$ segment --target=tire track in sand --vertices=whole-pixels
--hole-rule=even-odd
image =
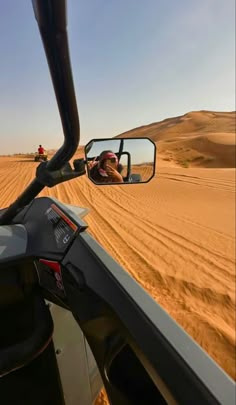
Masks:
[[[44,189],[40,195],[51,195],[66,203],[90,207],[92,212],[85,218],[89,226],[89,231],[112,256],[175,318],[231,376],[235,377],[235,269],[234,234],[221,222],[222,212],[232,207],[233,189],[231,172],[212,171],[208,172],[204,171],[195,172],[182,169],[181,176],[177,172],[179,181],[174,183],[169,177],[173,177],[173,169],[165,169],[165,173],[158,173],[151,183],[145,185],[102,187],[96,187],[85,177],[61,184],[52,189]],[[18,162],[14,159],[8,160],[0,160],[0,206],[8,205],[33,177],[37,165],[33,162]],[[208,214],[198,213],[190,192],[196,185],[198,190],[194,197],[211,198],[206,204],[213,204],[218,196],[219,214],[213,222]],[[225,206],[221,205],[224,199]]]

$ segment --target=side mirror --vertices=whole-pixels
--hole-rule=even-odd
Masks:
[[[85,155],[88,177],[94,184],[105,185],[146,183],[151,180],[155,173],[156,153],[156,144],[148,138],[110,138],[108,139],[92,139],[85,147]]]

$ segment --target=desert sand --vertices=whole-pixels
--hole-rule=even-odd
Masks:
[[[149,183],[137,185],[96,186],[85,176],[43,191],[41,195],[54,196],[64,202],[91,208],[90,212],[85,219],[89,226],[89,231],[103,246],[143,287],[210,355],[232,378],[236,379],[235,334],[235,113],[194,112],[186,115],[136,129],[120,136],[150,136],[157,144],[158,156],[155,176]],[[34,176],[37,164],[28,158],[16,156],[0,157],[0,207],[5,207],[14,200]],[[103,392],[99,403],[105,403]]]

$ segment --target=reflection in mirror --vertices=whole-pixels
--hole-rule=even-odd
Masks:
[[[96,184],[122,184],[145,183],[151,180],[155,173],[156,147],[154,143],[148,138],[113,138],[109,139],[94,139],[86,145],[85,150],[87,169],[89,178]]]

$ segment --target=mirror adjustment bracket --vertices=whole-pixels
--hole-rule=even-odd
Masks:
[[[61,169],[53,171],[48,170],[47,166],[47,162],[43,162],[37,167],[36,172],[36,178],[39,183],[50,188],[60,183],[79,177],[86,174],[84,158],[80,159],[77,159],[73,161],[74,170],[68,161]]]

